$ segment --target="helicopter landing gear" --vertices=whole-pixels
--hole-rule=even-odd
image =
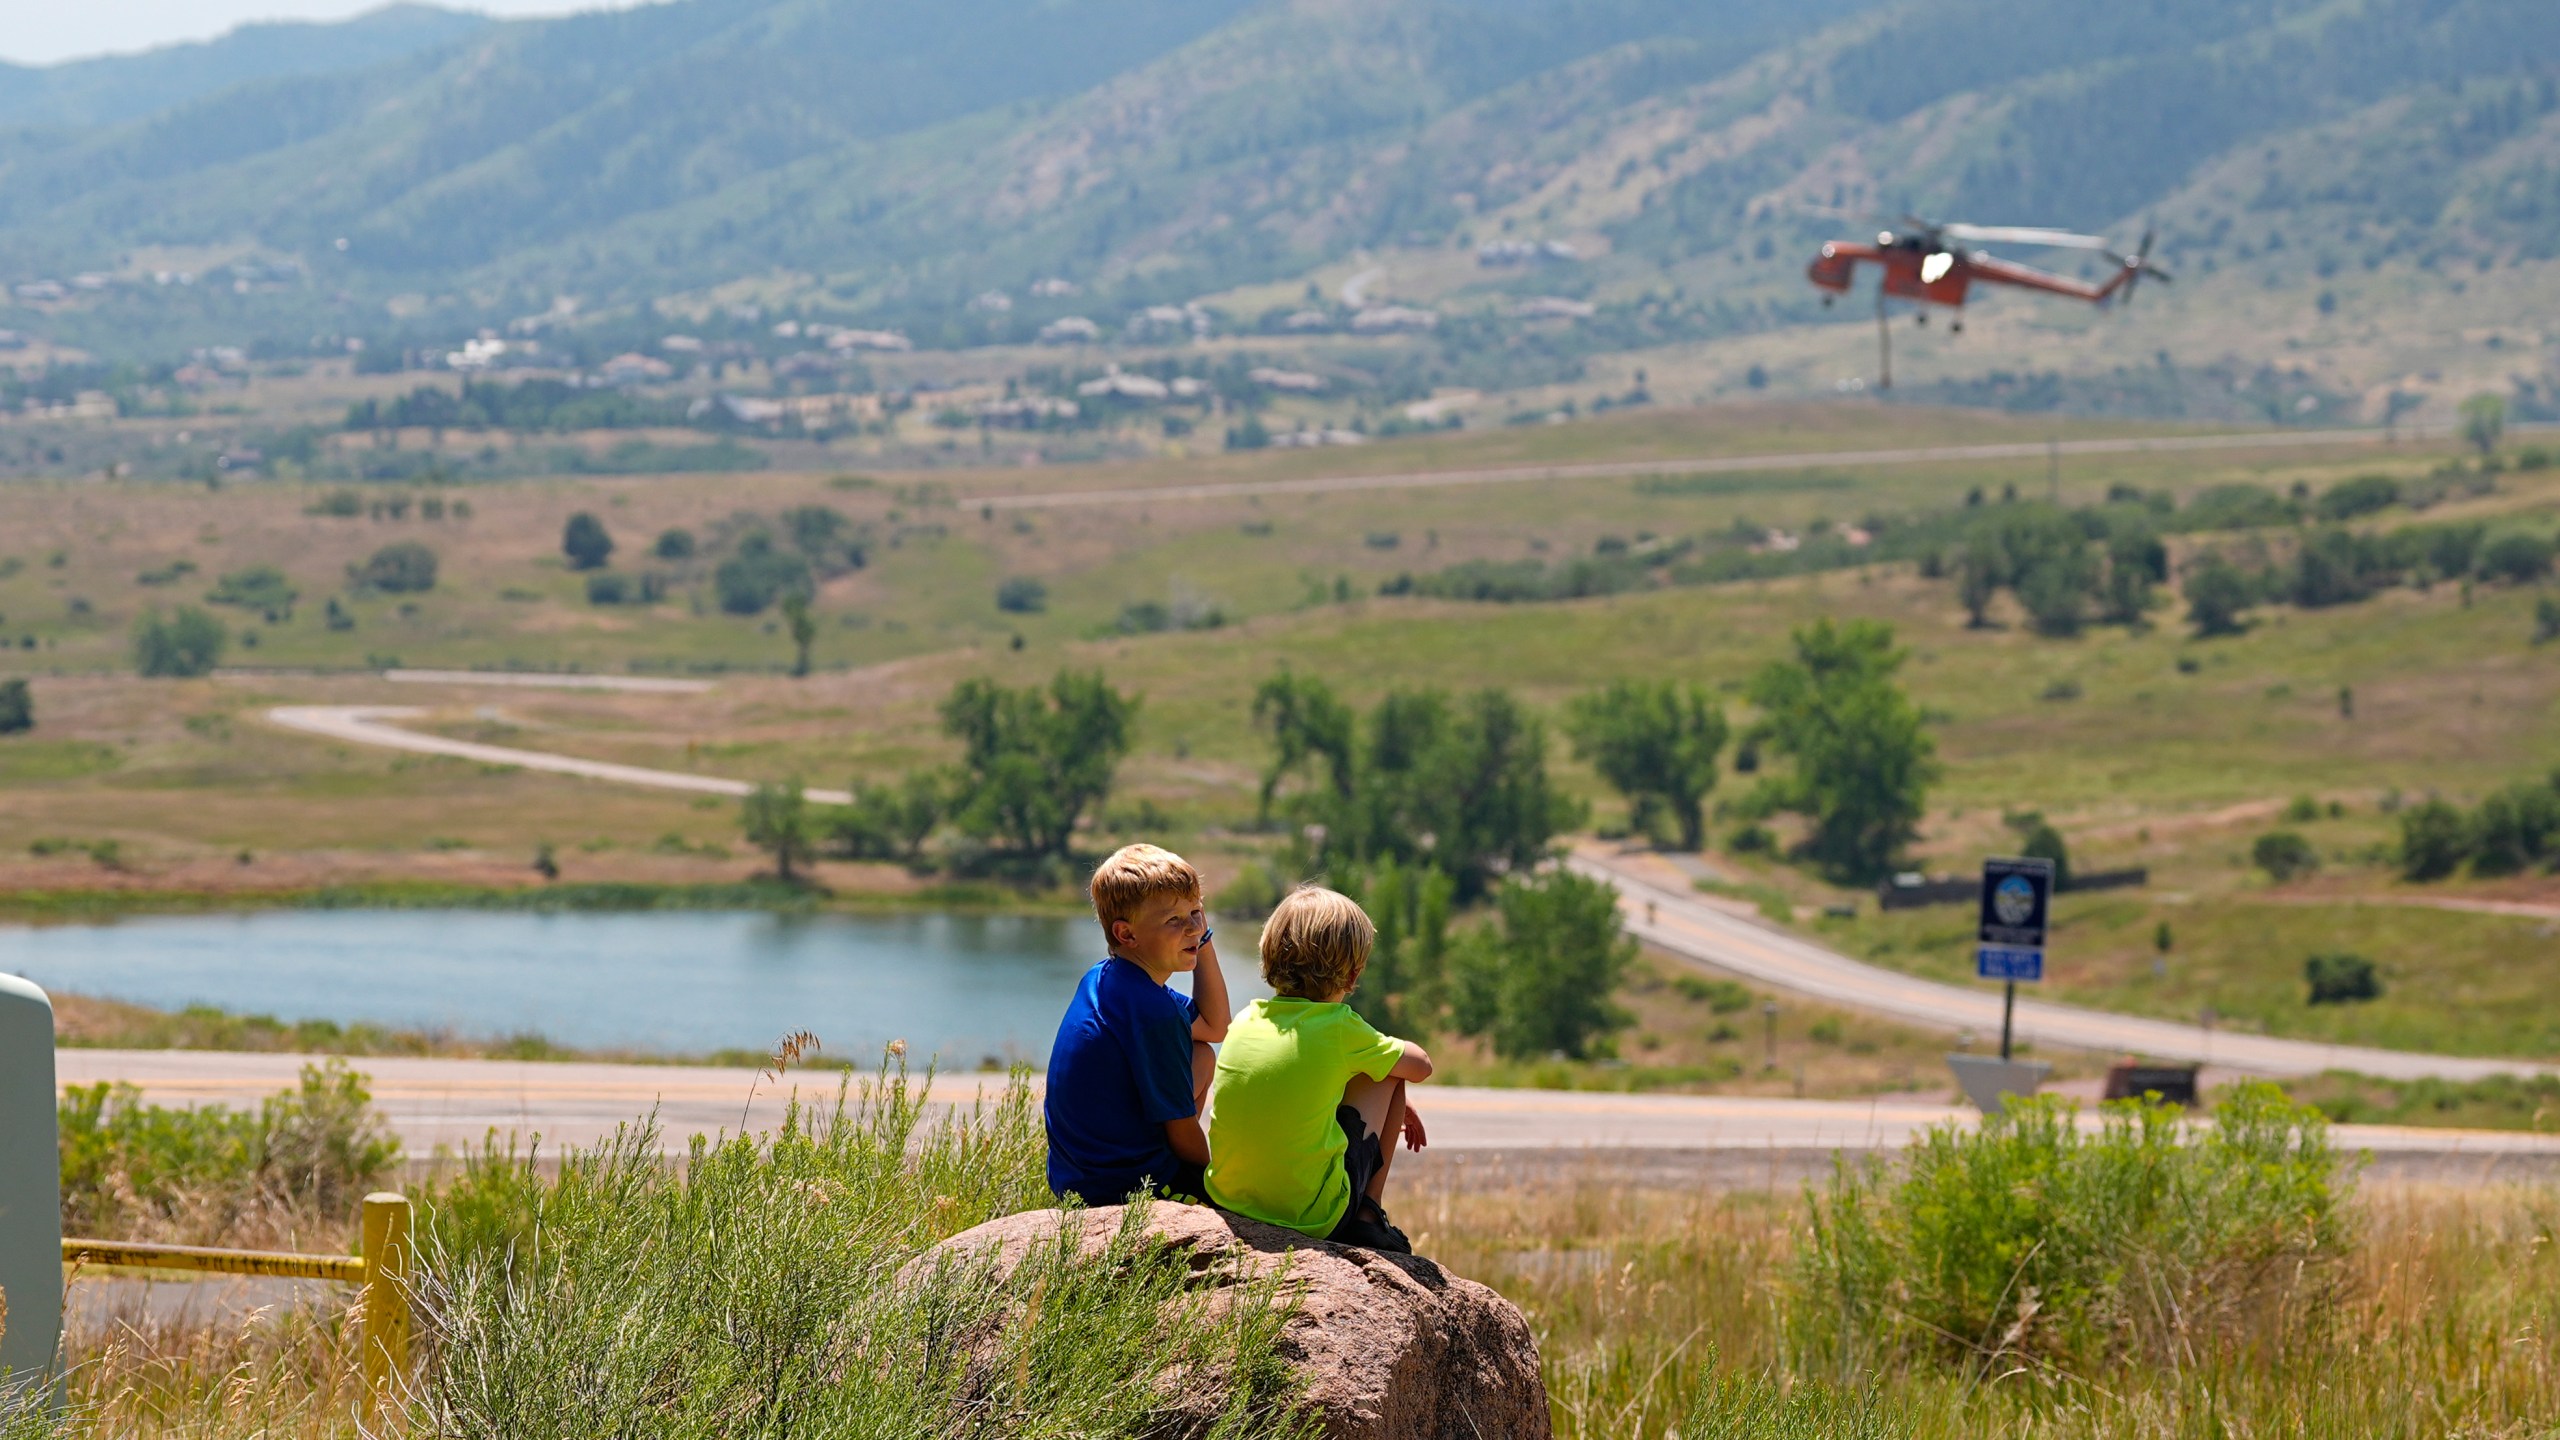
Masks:
[[[1928,316],[1925,311],[1915,316],[1915,323],[1918,328],[1927,328],[1928,322]]]
[[[1960,334],[1964,333],[1964,325],[1961,320],[1951,321],[1950,328],[1951,333]]]

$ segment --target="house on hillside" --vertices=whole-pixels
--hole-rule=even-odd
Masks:
[[[675,373],[672,365],[656,358],[628,352],[611,358],[599,367],[596,377],[599,383],[610,386],[622,386],[671,379]]]
[[[1382,305],[1362,309],[1351,319],[1354,333],[1375,334],[1433,330],[1439,322],[1439,316],[1433,312],[1406,306]]]
[[[1039,342],[1050,344],[1074,344],[1099,342],[1101,335],[1100,327],[1091,319],[1081,316],[1070,316],[1048,323],[1038,333]]]
[[[1270,367],[1257,367],[1248,371],[1248,379],[1253,383],[1268,389],[1310,394],[1322,392],[1328,384],[1323,376],[1308,372],[1287,370]]]
[[[1115,365],[1103,376],[1077,386],[1079,395],[1089,398],[1111,398],[1140,403],[1157,403],[1169,399],[1173,392],[1169,384],[1144,375],[1125,372]]]

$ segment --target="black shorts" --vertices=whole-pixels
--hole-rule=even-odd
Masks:
[[[1411,1248],[1403,1235],[1388,1224],[1382,1207],[1366,1191],[1385,1164],[1382,1138],[1367,1131],[1363,1117],[1354,1106],[1338,1105],[1335,1118],[1347,1141],[1342,1163],[1351,1195],[1343,1218],[1326,1237],[1329,1241],[1409,1254]]]

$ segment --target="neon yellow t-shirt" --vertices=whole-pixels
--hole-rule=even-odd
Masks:
[[[1323,1239],[1349,1209],[1351,1197],[1342,1159],[1347,1143],[1335,1114],[1354,1075],[1383,1081],[1402,1057],[1406,1042],[1380,1033],[1344,1004],[1279,996],[1252,1002],[1235,1018],[1220,1049],[1211,1099],[1207,1188],[1214,1203],[1237,1213]]]

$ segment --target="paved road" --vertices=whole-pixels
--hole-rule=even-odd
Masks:
[[[1791,991],[1937,1028],[1995,1035],[2001,1022],[2001,993],[1987,985],[1976,988],[1933,982],[1863,963],[1761,922],[1747,907],[1699,895],[1679,872],[1653,857],[1594,844],[1579,848],[1569,862],[1576,870],[1617,885],[1629,930],[1654,945],[1717,969]],[[2037,1044],[2210,1064],[2225,1069],[2268,1075],[2312,1074],[2333,1068],[2393,1079],[2473,1080],[2500,1073],[2560,1074],[2560,1067],[2530,1062],[2432,1055],[2211,1031],[2195,1026],[2020,998],[2016,1012],[2016,1034]]]
[[[369,705],[357,706],[280,706],[267,711],[268,720],[285,728],[337,740],[639,786],[729,796],[746,796],[754,788],[745,781],[619,764],[551,753],[453,739],[402,728],[390,722],[422,716],[430,712],[418,707]],[[851,804],[849,792],[814,788],[804,792],[814,803]]]
[[[2383,430],[2347,429],[2243,433],[2220,435],[2007,443],[1682,458],[1613,462],[1134,487],[970,497],[956,502],[962,508],[1013,510],[1119,505],[1250,496],[1329,494],[1666,474],[1704,474],[2013,459],[2276,449],[2384,443]]]
[[[374,1098],[413,1155],[476,1146],[489,1131],[541,1135],[546,1147],[590,1144],[655,1107],[668,1151],[680,1153],[693,1134],[737,1133],[743,1116],[757,1130],[776,1124],[792,1086],[832,1099],[833,1079],[763,1082],[746,1110],[753,1071],[726,1068],[373,1057],[351,1062],[370,1077]],[[1424,1087],[1416,1095],[1437,1153],[1673,1152],[1739,1154],[1890,1150],[1936,1124],[1972,1124],[1972,1113],[1916,1097],[1845,1101]],[[56,1056],[62,1084],[130,1081],[157,1103],[249,1105],[294,1083],[305,1056],[217,1052],[66,1050]],[[2334,1135],[2341,1148],[2395,1157],[2511,1162],[2543,1170],[2560,1165],[2560,1136],[2345,1125]],[[1001,1077],[945,1076],[931,1094],[937,1104],[968,1104],[1002,1088]]]
[[[1993,1034],[2000,1023],[2000,998],[1995,992],[1928,981],[1860,962],[1759,922],[1744,906],[1699,895],[1680,873],[1653,857],[1586,844],[1568,863],[1618,886],[1630,931],[1674,954],[1783,989],[1933,1027]],[[2501,1073],[2560,1074],[2560,1067],[2521,1061],[2431,1055],[2210,1031],[2196,1026],[2022,999],[2016,1010],[2017,1033],[2035,1044],[2209,1064],[2242,1072],[2281,1075],[2340,1069],[2394,1079],[2474,1080]],[[270,720],[289,728],[330,738],[621,783],[701,793],[744,795],[752,788],[744,782],[450,739],[407,730],[389,722],[426,713],[411,706],[289,706],[269,710]],[[818,803],[849,804],[846,792],[812,789],[805,794]]]

